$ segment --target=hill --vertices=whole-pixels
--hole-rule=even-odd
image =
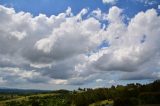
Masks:
[[[109,88],[99,88],[95,89],[89,88],[83,88],[85,89],[79,88],[78,90],[70,91],[64,89],[55,91],[31,90],[11,89],[0,89],[0,106],[160,106],[160,80],[157,80],[152,83],[148,84],[142,84],[144,85],[137,83],[128,84],[125,86],[121,85],[113,86]]]

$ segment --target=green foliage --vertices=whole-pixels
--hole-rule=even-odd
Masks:
[[[114,100],[114,105],[112,106],[137,106],[138,104],[138,100],[135,98],[118,98]]]
[[[73,95],[73,100],[72,98],[73,104],[75,104],[77,106],[88,106],[88,105],[98,101],[109,99],[110,95],[109,97],[109,92],[107,88],[100,88],[98,89],[93,89],[95,90],[91,89],[87,89],[87,91],[79,93]]]
[[[144,85],[138,84],[129,84],[125,86],[120,85],[114,86],[113,86],[110,88],[106,88],[90,89],[92,88],[84,89],[80,88],[76,91],[60,90],[54,91],[54,95],[53,92],[35,95],[35,94],[27,96],[18,95],[14,94],[9,94],[7,95],[1,94],[0,97],[1,102],[0,103],[1,106],[2,102],[6,104],[5,106],[104,106],[108,104],[113,104],[113,106],[135,106],[147,104],[160,104],[160,80],[158,80],[154,82],[149,84]],[[112,102],[107,102],[109,101],[114,101]],[[7,100],[6,101],[2,101],[5,100]],[[8,100],[5,99],[10,99]],[[106,102],[101,102],[104,101]]]
[[[136,84],[127,84],[129,85],[122,87],[124,86],[117,86],[115,92],[116,92],[116,96],[114,96],[114,106],[137,106],[139,104],[160,104],[160,80],[158,80],[154,82],[146,85]]]
[[[156,93],[158,92],[143,92],[145,93],[141,93],[139,96],[139,97],[141,104],[156,104],[160,103],[159,101],[160,99],[160,92]]]
[[[6,106],[70,106],[71,103],[69,101],[67,97],[67,95],[55,95],[51,96],[51,95],[49,96],[43,96],[45,97],[39,96],[33,96],[28,98],[28,100],[18,101],[14,101],[8,102],[7,101]]]

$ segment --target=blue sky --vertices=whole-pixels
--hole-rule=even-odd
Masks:
[[[130,17],[134,16],[134,15],[140,11],[145,11],[148,9],[153,8],[157,9],[157,8],[160,3],[160,1],[158,0],[148,0],[146,1],[150,1],[149,2],[145,4],[146,3],[142,2],[146,0],[118,0],[117,1],[115,4],[105,4],[100,0],[40,0],[36,1],[30,0],[0,0],[0,4],[4,5],[8,7],[12,7],[17,11],[22,11],[29,12],[36,16],[37,15],[38,15],[41,13],[48,15],[46,16],[54,15],[52,14],[56,15],[60,13],[65,11],[68,7],[71,7],[74,14],[76,14],[84,8],[89,8],[90,11],[92,11],[98,8],[100,8],[103,12],[107,12],[109,8],[113,6],[114,5],[118,6],[120,8],[124,9],[125,14],[126,14]],[[151,4],[149,4],[150,2],[154,2]]]
[[[75,89],[79,87],[99,87],[131,83],[147,83],[160,78],[160,51],[159,47],[160,37],[159,35],[160,31],[160,0],[0,0],[0,77],[0,87],[26,88],[39,89],[60,89],[64,88],[69,89]]]

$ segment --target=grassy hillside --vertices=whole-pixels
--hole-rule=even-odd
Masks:
[[[51,96],[55,96],[59,94],[53,93],[48,93],[46,94],[35,94],[28,96],[18,96],[14,98],[6,100],[4,100],[0,101],[0,106],[4,106],[7,104],[5,103],[19,102],[20,102],[20,103],[25,101],[29,101],[30,98],[37,98],[35,97],[42,98]],[[9,97],[9,94],[8,95]]]
[[[138,84],[129,84],[125,86],[120,85],[114,86],[110,88],[104,88],[90,89],[92,88],[83,89],[79,88],[78,90],[74,91],[60,90],[56,91],[44,92],[28,93],[23,94],[19,93],[4,93],[0,94],[0,106],[160,106],[160,82],[159,80],[152,83],[144,85]],[[148,104],[150,105],[145,105]]]
[[[90,104],[89,106],[107,106],[105,105],[112,106],[113,105],[113,101],[112,100],[108,101],[110,100],[102,100],[104,101],[99,101],[95,103]]]

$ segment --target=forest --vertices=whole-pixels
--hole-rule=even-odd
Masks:
[[[124,85],[111,86],[110,88],[98,88],[94,89],[90,88],[79,88],[76,90],[72,91],[61,89],[63,90],[51,91],[40,91],[35,92],[35,91],[31,93],[31,90],[29,93],[25,92],[12,92],[14,93],[8,92],[1,92],[0,95],[0,106],[160,106],[160,80],[157,80],[153,82],[148,84],[143,84],[135,83]]]

